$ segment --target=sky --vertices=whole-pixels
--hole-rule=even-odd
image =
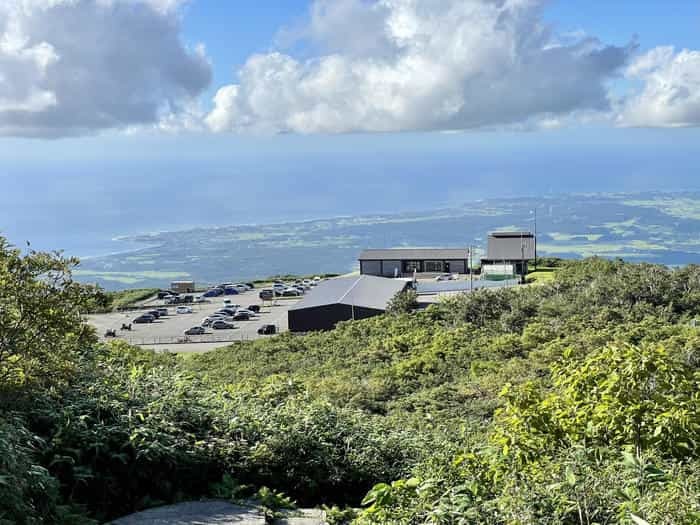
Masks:
[[[349,214],[422,209],[490,196],[602,191],[697,190],[700,112],[700,2],[687,0],[598,2],[518,0],[286,0],[282,2],[195,0],[7,0],[0,3],[0,233],[19,245],[28,239],[41,248],[66,248],[82,255],[109,250],[111,237],[139,232],[217,224],[250,223]]]

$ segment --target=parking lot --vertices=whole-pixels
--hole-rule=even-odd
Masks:
[[[252,290],[241,294],[210,298],[210,303],[197,303],[189,305],[194,313],[184,314],[177,314],[175,305],[164,305],[163,300],[152,300],[145,304],[150,309],[157,307],[168,307],[169,315],[161,318],[150,324],[133,324],[133,319],[147,310],[88,315],[88,322],[96,328],[99,336],[103,337],[106,331],[112,329],[117,331],[118,338],[139,346],[179,352],[204,351],[223,346],[232,342],[251,340],[267,336],[258,335],[257,331],[262,325],[271,324],[276,325],[278,333],[287,330],[287,311],[298,299],[279,299],[272,303],[268,301],[264,303],[258,297],[259,290]],[[199,336],[185,336],[184,331],[201,323],[202,319],[222,308],[224,299],[228,299],[244,308],[254,304],[261,306],[260,314],[248,321],[234,321],[235,329],[213,330],[209,327],[206,334]],[[120,330],[122,324],[131,324],[131,331]]]

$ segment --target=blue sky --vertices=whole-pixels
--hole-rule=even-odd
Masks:
[[[106,249],[113,235],[209,224],[255,222],[451,205],[487,196],[576,191],[700,190],[697,145],[700,141],[700,4],[695,1],[552,2],[497,12],[490,1],[416,0],[417,7],[395,9],[367,0],[248,2],[137,0],[97,5],[94,0],[60,1],[49,9],[32,11],[15,21],[20,33],[16,50],[0,51],[0,71],[16,83],[0,89],[0,231],[16,243],[31,239],[42,248],[69,247],[85,254]]]

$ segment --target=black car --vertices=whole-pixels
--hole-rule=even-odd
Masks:
[[[215,313],[219,314],[223,314],[229,316],[234,316],[236,313],[236,309],[232,308],[221,308]]]
[[[144,314],[139,316],[132,321],[135,324],[141,324],[152,323],[155,319],[156,318],[152,315],[148,314]]]
[[[231,323],[226,322],[221,320],[217,320],[212,323],[211,326],[214,329],[220,330],[221,329],[233,329],[234,325]]]
[[[200,326],[195,326],[183,332],[186,335],[202,335],[206,333],[206,331],[204,327]]]
[[[168,291],[161,291],[157,293],[157,298],[160,299],[165,299],[171,297],[177,296],[178,294]]]
[[[260,292],[259,293],[259,298],[262,300],[270,300],[274,298],[274,294],[273,290],[267,289],[265,289]]]
[[[276,333],[276,326],[272,324],[266,324],[264,325],[258,329],[257,333],[260,335],[272,335]]]
[[[236,321],[246,321],[250,320],[250,316],[249,313],[245,312],[237,312],[232,318]]]
[[[169,312],[167,308],[158,308],[157,310],[161,317],[162,316],[168,316],[169,314]]]
[[[161,315],[159,311],[157,310],[152,310],[147,312],[148,315],[152,315],[155,319],[158,319],[160,316]]]
[[[261,312],[260,311],[260,306],[258,305],[250,305],[246,308],[252,312],[257,313]]]

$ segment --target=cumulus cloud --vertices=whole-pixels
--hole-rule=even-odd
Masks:
[[[626,76],[632,80],[643,83],[640,91],[626,100],[623,104],[618,120],[619,124],[626,126],[680,127],[700,125],[700,51],[682,50],[677,53],[673,47],[657,47],[636,58],[626,69]]]
[[[208,86],[211,76],[210,65],[202,47],[187,49],[180,40],[180,21],[177,9],[182,0],[3,0],[0,4],[0,135],[52,137],[92,133],[101,130],[159,123],[164,115],[176,115]]]
[[[539,119],[550,123],[578,111],[607,111],[609,107],[606,84],[625,64],[632,49],[604,45],[592,37],[556,36],[541,19],[542,2],[531,0],[316,0],[311,8],[309,22],[303,32],[313,57],[302,60],[278,51],[252,56],[240,70],[237,83],[222,87],[215,96],[213,109],[206,117],[207,126],[216,131],[335,133],[360,131],[453,130],[508,125]]]

